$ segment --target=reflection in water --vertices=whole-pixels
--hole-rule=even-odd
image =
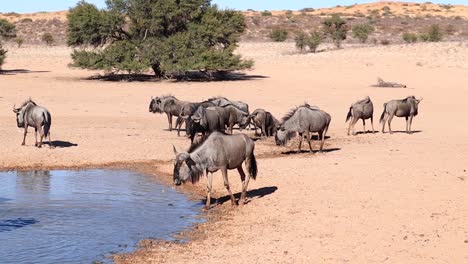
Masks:
[[[41,194],[45,195],[49,193],[50,187],[50,175],[51,177],[50,171],[18,171],[16,174],[16,191],[18,195],[23,196],[21,195]]]
[[[170,239],[171,234],[187,227],[198,220],[194,219],[202,205],[191,202],[171,188],[160,185],[144,175],[128,171],[108,170],[89,170],[85,171],[45,171],[0,173],[0,255],[0,263],[90,263],[97,260],[105,260],[105,256],[112,252],[132,251],[138,241],[145,238],[159,238]]]

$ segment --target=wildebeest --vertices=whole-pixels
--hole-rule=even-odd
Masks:
[[[207,100],[215,104],[215,106],[219,106],[223,107],[227,105],[232,105],[243,111],[247,113],[249,113],[249,106],[247,103],[240,101],[232,101],[224,97],[214,97]]]
[[[297,133],[300,135],[299,148],[300,153],[304,133],[305,134],[310,148],[310,152],[312,152],[311,139],[311,132],[318,132],[321,143],[319,151],[322,152],[325,138],[332,117],[327,113],[318,108],[305,104],[292,110],[283,117],[282,121],[278,128],[275,138],[277,145],[284,145]]]
[[[243,129],[248,126],[249,122],[249,114],[243,111],[232,105],[226,105],[222,107],[216,106],[218,107],[210,107],[206,109],[214,110],[218,111],[219,115],[224,119],[224,122],[227,127],[230,134],[232,134],[234,125],[239,125],[239,129]]]
[[[217,132],[210,135],[203,143],[198,146],[192,148],[188,152],[178,153],[174,146],[174,152],[176,156],[175,160],[173,177],[175,185],[179,185],[183,182],[190,180],[195,184],[206,173],[208,177],[207,186],[207,192],[206,209],[210,209],[213,173],[221,169],[225,186],[229,194],[233,207],[236,203],[235,198],[231,192],[228,177],[228,170],[237,169],[240,175],[242,183],[242,193],[239,201],[239,205],[243,205],[245,200],[249,181],[251,176],[255,181],[257,174],[257,165],[254,153],[255,144],[254,141],[244,134],[228,135]],[[241,164],[245,162],[248,175],[245,174]]]
[[[169,131],[172,131],[172,119],[173,115],[178,117],[181,111],[182,107],[188,103],[190,102],[187,102],[178,100],[178,99],[171,95],[165,95],[167,96],[156,97],[151,100],[149,108],[149,112],[156,113],[166,113],[168,119],[169,127]]]
[[[364,132],[366,132],[365,125],[365,120],[370,118],[371,122],[372,129],[372,133],[376,133],[375,132],[373,124],[373,104],[369,96],[367,96],[367,97],[352,104],[350,108],[346,118],[346,122],[347,122],[351,119],[350,124],[349,122],[348,133],[346,134],[350,135],[350,131],[352,127],[353,133],[354,136],[355,134],[355,127],[354,129],[356,122],[361,118],[363,122]]]
[[[221,132],[225,132],[225,127],[224,118],[215,110],[210,109],[206,109],[200,105],[193,115],[187,119],[188,127],[190,137],[192,144],[196,133],[201,133],[205,136],[207,136],[213,132],[217,131]]]
[[[401,117],[405,117],[406,121],[406,132],[411,134],[412,133],[411,129],[413,117],[418,115],[418,106],[422,99],[418,99],[414,96],[410,96],[406,98],[401,100],[393,100],[388,102],[384,104],[384,109],[380,119],[380,122],[383,124],[382,129],[382,133],[385,133],[385,123],[388,122],[389,130],[391,134],[393,133],[391,129],[391,122],[394,116]]]
[[[176,128],[178,131],[178,136],[180,136],[180,131],[181,127],[184,122],[186,123],[186,127],[188,125],[186,121],[188,117],[192,116],[198,108],[199,107],[201,106],[205,108],[210,107],[215,105],[213,103],[208,101],[203,101],[205,102],[198,102],[188,103],[186,104],[182,107],[176,122]]]
[[[257,128],[258,126],[261,130],[261,134],[259,134],[267,137],[272,136],[276,133],[277,126],[279,125],[279,121],[269,112],[264,110],[265,109],[255,109],[250,116],[252,124],[254,125],[255,133],[256,136],[257,134]]]
[[[49,147],[52,148],[52,145],[50,131],[52,121],[50,112],[46,108],[39,106],[33,101],[30,99],[23,103],[21,107],[17,108],[13,107],[13,112],[16,113],[17,119],[17,126],[20,128],[24,128],[24,135],[22,145],[25,145],[25,141],[27,132],[29,126],[34,127],[35,131],[35,146],[41,148],[43,143],[42,142],[44,137],[49,139]],[[37,133],[39,130],[40,140],[38,143],[37,137]]]

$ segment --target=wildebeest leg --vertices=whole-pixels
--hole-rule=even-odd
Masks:
[[[172,114],[167,113],[167,115],[169,126],[169,131],[172,131]]]
[[[35,128],[35,146],[39,145],[38,144],[37,135],[37,128]]]
[[[355,135],[356,135],[355,128],[355,124],[358,122],[359,118],[355,117],[353,117],[352,124],[352,134]]]
[[[301,152],[301,148],[303,139],[303,133],[299,133],[299,139],[300,137],[299,142],[299,143],[298,150],[299,148],[298,152],[300,153]]]
[[[321,143],[320,147],[319,152],[322,152],[323,148],[326,135],[326,134],[328,130],[328,125],[320,134],[319,132],[320,139],[321,137]]]
[[[239,205],[242,206],[245,202],[246,198],[246,194],[250,178],[250,174],[246,177],[241,164],[241,166],[238,167],[238,171],[241,177],[242,185],[242,192],[239,201]],[[247,161],[246,160],[246,166],[248,166],[247,164],[251,164]],[[247,169],[249,169],[248,167]]]
[[[206,210],[210,209],[211,201],[211,194],[212,186],[213,174],[211,172],[207,172],[208,176],[207,185],[207,198],[205,208]]]
[[[39,131],[40,139],[39,143],[37,145],[38,148],[41,148],[42,147],[42,143],[44,135],[44,131],[42,127],[39,127]]]
[[[223,175],[224,185],[227,190],[230,197],[232,206],[235,206],[236,204],[235,198],[230,189],[230,187],[228,179],[228,175],[227,168],[222,168],[221,170]]]
[[[382,129],[382,133],[385,133],[385,126],[388,119],[388,115],[386,113],[384,119],[382,123],[383,123]]]
[[[365,119],[362,119],[363,123],[363,130],[365,134],[367,132],[365,126]]]
[[[306,134],[306,136],[310,150],[311,153],[313,153],[313,152],[311,144],[311,138],[312,136],[310,132],[308,131]]]
[[[407,116],[405,117],[406,123],[406,131],[408,134],[409,130],[409,121]]]
[[[369,118],[371,119],[372,133],[376,133],[375,132],[373,124],[373,117]]]
[[[179,116],[176,121],[177,136],[180,136],[180,133],[181,127],[185,120],[181,117]]]
[[[266,125],[264,121],[262,124],[262,135],[268,137],[268,136],[266,129]]]
[[[392,134],[393,134],[392,130],[391,129],[391,122],[393,118],[393,115],[391,115],[388,117],[388,121],[389,133]]]
[[[228,131],[232,136],[233,132],[233,128],[234,124],[232,123],[230,123],[229,126],[229,131]]]
[[[349,136],[350,135],[350,131],[352,126],[353,121],[352,119],[349,123],[347,135]]]
[[[20,144],[24,146],[25,144],[25,140],[27,133],[28,125],[25,125],[24,131],[24,135],[22,144]]]
[[[411,129],[413,118],[412,114],[409,118],[409,129],[408,133],[411,134],[412,134],[412,129]]]

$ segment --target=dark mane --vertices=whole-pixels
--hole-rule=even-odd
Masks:
[[[402,100],[402,102],[406,103],[409,99],[416,99],[415,96],[408,96],[408,97]]]
[[[283,123],[289,120],[296,112],[299,108],[304,107],[305,107],[311,110],[319,110],[319,108],[315,106],[312,106],[306,102],[304,104],[294,108],[290,110],[289,111],[282,119],[281,123]]]
[[[21,107],[19,108],[22,108],[29,104],[30,102],[33,106],[37,106],[37,105],[31,98],[22,103]]]
[[[187,151],[188,153],[192,153],[196,150],[201,146],[202,146],[204,142],[205,142],[208,137],[206,136],[202,137],[201,136],[200,140],[196,141],[193,142]]]

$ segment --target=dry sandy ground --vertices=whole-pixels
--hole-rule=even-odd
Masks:
[[[187,140],[165,130],[167,126],[165,117],[148,113],[150,96],[171,93],[182,99],[195,101],[218,95],[249,102],[252,110],[261,106],[280,118],[290,108],[306,101],[319,106],[333,116],[326,148],[328,152],[321,154],[280,154],[297,147],[297,138],[287,147],[275,147],[271,139],[257,141],[256,148],[259,166],[259,178],[250,185],[251,202],[242,208],[231,209],[227,202],[217,207],[225,210],[225,216],[211,222],[203,231],[205,236],[188,244],[151,246],[120,261],[131,263],[370,263],[468,263],[468,130],[466,109],[468,74],[468,43],[446,43],[347,49],[307,55],[294,54],[292,44],[248,43],[241,46],[240,53],[256,60],[256,68],[247,74],[265,76],[251,80],[202,83],[89,81],[84,79],[95,72],[67,69],[69,50],[63,47],[45,48],[10,49],[6,70],[15,70],[0,76],[0,169],[55,167],[100,166],[113,162],[164,161],[159,169],[169,174],[171,170],[172,144],[181,149],[188,147]],[[350,103],[367,95],[373,99],[378,119],[385,101],[412,95],[425,97],[412,127],[418,132],[411,135],[405,133],[346,136],[345,117]],[[53,115],[52,136],[60,147],[37,149],[33,147],[34,135],[29,133],[26,146],[21,147],[22,131],[16,127],[14,114],[10,111],[14,103],[19,104],[29,96],[49,109]],[[383,89],[370,87],[379,76],[386,80],[407,83],[409,89]],[[216,174],[216,197],[226,195],[220,175]],[[240,190],[237,172],[230,172],[233,190]],[[396,119],[393,124],[394,130],[404,130],[404,119]],[[203,181],[197,185],[203,189]]]

